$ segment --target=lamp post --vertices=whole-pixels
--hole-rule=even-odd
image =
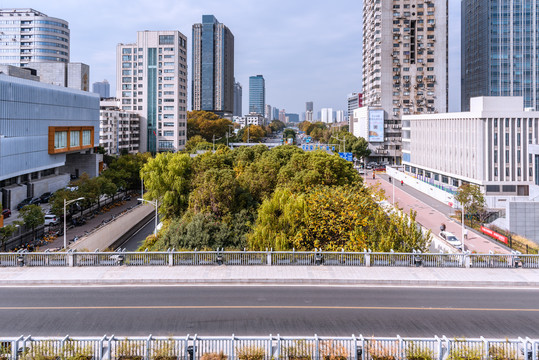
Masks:
[[[344,148],[343,152],[346,152],[346,146],[345,148],[346,142],[346,140],[345,139],[341,139],[337,137],[333,136],[330,137],[334,139],[335,139],[341,142],[344,142]],[[340,144],[339,147],[341,146]]]
[[[464,213],[464,207],[462,204],[461,218],[462,216],[462,232],[461,236],[462,242],[462,251],[465,252],[465,247],[464,238],[465,230]]]
[[[157,198],[155,201],[146,200],[141,198],[137,199],[142,202],[146,202],[155,206],[155,222],[154,235],[155,237],[157,233],[158,217],[158,202]]]
[[[64,249],[67,249],[67,242],[66,233],[67,229],[66,222],[66,206],[70,204],[84,199],[84,197],[81,197],[76,199],[68,201],[64,198],[64,208],[63,206],[64,214],[64,227],[63,231],[64,243]]]

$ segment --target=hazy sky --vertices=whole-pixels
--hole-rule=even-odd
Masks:
[[[346,110],[346,95],[361,89],[361,58],[362,0],[130,0],[0,0],[0,8],[33,8],[50,16],[61,18],[69,22],[71,34],[71,61],[90,64],[91,83],[107,79],[111,84],[112,96],[115,90],[116,66],[116,43],[130,43],[136,41],[136,32],[140,30],[178,30],[188,37],[188,57],[190,66],[192,25],[201,22],[202,14],[212,14],[221,22],[230,28],[235,37],[235,77],[243,85],[243,108],[245,113],[248,108],[248,78],[252,75],[262,74],[266,81],[266,104],[300,114],[305,110],[305,101],[314,101],[315,112],[324,107]],[[460,106],[460,0],[449,0],[450,11],[450,111],[458,111]],[[191,76],[189,69],[189,85]]]

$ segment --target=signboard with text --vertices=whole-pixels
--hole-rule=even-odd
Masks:
[[[384,110],[369,110],[369,137],[368,142],[384,142]]]
[[[504,242],[502,243],[508,244],[508,239],[507,237],[496,232],[488,228],[481,226],[481,231],[486,234],[494,238],[499,241]]]

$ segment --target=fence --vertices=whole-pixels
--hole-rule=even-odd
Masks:
[[[145,337],[116,338],[115,336],[98,338],[77,338],[67,336],[63,338],[41,338],[36,337],[0,338],[0,358],[8,360],[28,359],[127,360],[282,360],[351,360],[450,359],[495,359],[538,360],[539,352],[539,341],[528,338],[508,339],[450,339],[446,337],[420,338],[403,338],[398,336],[393,338],[365,337],[361,335],[349,337],[283,337],[279,336],[257,337],[200,337],[196,335],[181,337],[155,337],[151,336]]]
[[[465,268],[530,268],[539,269],[539,255],[529,255],[516,252],[509,254],[478,254],[462,253],[458,254],[413,252],[409,253],[377,253],[368,251],[360,252],[334,252],[314,251],[310,252],[290,251],[194,251],[179,252],[174,250],[163,252],[127,252],[123,251],[111,252],[77,252],[73,251],[63,252],[33,252],[21,251],[17,253],[0,253],[0,266],[5,267],[26,266],[30,267],[37,266],[79,267],[90,266],[157,266],[230,265],[253,266],[311,266],[316,265],[335,266],[396,267],[442,267]]]

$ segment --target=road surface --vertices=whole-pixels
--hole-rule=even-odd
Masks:
[[[347,336],[361,334],[368,336],[422,336],[445,335],[449,337],[539,337],[539,290],[415,288],[337,287],[210,286],[188,287],[177,286],[161,287],[142,287],[0,288],[0,324],[0,336],[17,336],[30,333],[35,336],[98,336],[114,334],[119,336],[152,334],[165,336],[193,334],[206,335],[264,335],[273,334],[307,336],[317,335]]]

